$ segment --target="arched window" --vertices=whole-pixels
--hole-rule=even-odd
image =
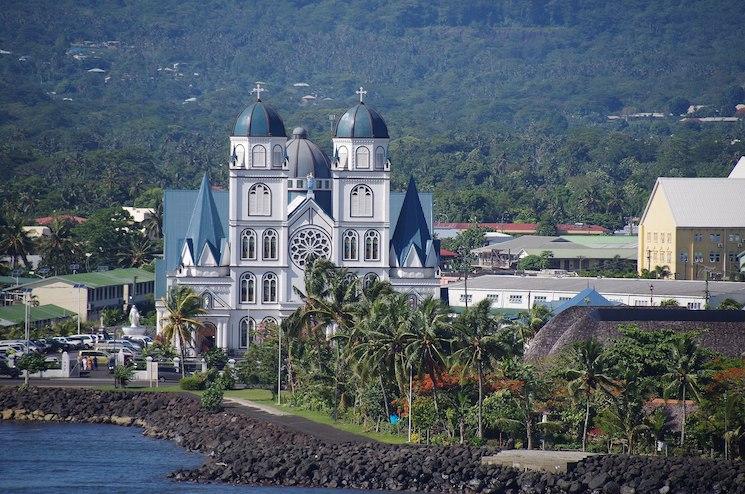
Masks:
[[[368,273],[364,276],[363,281],[363,287],[364,289],[368,289],[373,283],[379,279],[378,275],[374,273]]]
[[[278,290],[277,286],[278,284],[278,280],[276,274],[270,272],[265,274],[263,278],[262,299],[264,303],[272,303],[277,302],[277,298]]]
[[[283,147],[279,145],[275,145],[273,149],[272,160],[272,168],[282,168],[284,161],[284,154]]]
[[[245,148],[240,144],[235,146],[233,156],[234,160],[234,167],[245,167]]]
[[[385,159],[385,151],[383,147],[379,145],[376,149],[375,154],[375,168],[379,170],[380,170],[384,169]]]
[[[339,164],[339,168],[346,169],[348,165],[347,160],[348,162],[348,151],[346,147],[344,146],[340,146],[342,147],[339,147],[337,152]]]
[[[254,337],[256,328],[256,323],[252,318],[248,317],[244,317],[240,322],[239,327],[239,348],[246,348],[250,346],[254,341]]]
[[[262,324],[267,328],[274,326],[275,327],[279,325],[277,319],[271,316],[267,316],[262,320]]]
[[[378,232],[373,230],[371,230],[365,233],[365,261],[378,261],[380,258],[380,236]]]
[[[257,257],[256,235],[255,230],[247,229],[242,232],[241,237],[241,259],[248,260],[255,260]]]
[[[368,148],[363,146],[361,146],[356,149],[355,162],[356,160],[356,168],[366,169],[370,167],[370,152]]]
[[[266,167],[267,156],[267,152],[265,147],[261,145],[257,145],[252,148],[252,167]]]
[[[241,303],[256,303],[256,279],[254,275],[250,272],[246,272],[241,276],[240,281],[240,288],[239,299]]]
[[[271,216],[271,190],[267,185],[259,183],[260,184],[255,184],[249,189],[248,206],[248,214],[255,216]]]
[[[278,260],[278,235],[276,231],[277,230],[269,229],[264,231],[262,245],[263,243],[262,258],[265,260]]]
[[[358,260],[358,235],[355,231],[351,230],[344,231],[343,240],[343,260],[349,260],[354,261]]]
[[[373,217],[373,193],[371,189],[364,185],[358,185],[352,189],[350,196],[350,216],[355,217]]]
[[[211,309],[213,305],[213,301],[212,296],[209,292],[204,292],[202,295],[202,307],[205,309]]]

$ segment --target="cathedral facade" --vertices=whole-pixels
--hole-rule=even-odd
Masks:
[[[259,98],[240,113],[230,136],[229,185],[227,193],[213,191],[206,175],[198,191],[165,191],[165,260],[158,268],[165,289],[174,284],[191,286],[200,296],[205,310],[205,328],[196,336],[195,349],[200,352],[213,345],[234,352],[247,348],[260,325],[277,324],[302,304],[295,288],[304,293],[304,271],[311,258],[325,258],[355,274],[363,285],[377,279],[389,280],[396,290],[406,294],[413,307],[426,296],[439,297],[439,242],[432,238],[432,195],[419,194],[412,178],[405,193],[390,191],[389,133],[382,116],[362,101],[363,90],[359,89],[360,101],[335,121],[332,158],[311,141],[305,128],[296,127],[288,137],[281,115]],[[157,303],[159,326],[165,311],[162,301]]]

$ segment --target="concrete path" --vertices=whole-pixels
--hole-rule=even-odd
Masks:
[[[245,399],[234,397],[225,397],[223,401],[235,403],[239,405],[251,408],[254,408],[271,415],[284,416],[291,415],[290,413],[277,409],[273,407],[251,401]]]
[[[320,423],[282,411],[266,405],[256,403],[248,400],[230,397],[225,397],[225,409],[237,414],[248,416],[255,419],[265,421],[303,433],[307,434],[327,443],[375,443],[376,441],[370,438],[338,429],[329,425]]]

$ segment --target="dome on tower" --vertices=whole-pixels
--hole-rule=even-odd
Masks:
[[[334,131],[334,137],[343,138],[389,138],[388,130],[385,122],[378,112],[368,106],[361,102],[346,111],[336,123]]]
[[[286,153],[289,165],[289,176],[293,178],[306,178],[310,173],[316,178],[331,178],[330,168],[331,163],[329,158],[318,146],[308,139],[308,133],[306,129],[302,127],[298,127],[293,130],[292,139],[287,142],[286,147]]]
[[[279,115],[273,108],[259,100],[244,109],[238,117],[233,132],[233,136],[256,137],[286,137],[286,133],[283,121]]]

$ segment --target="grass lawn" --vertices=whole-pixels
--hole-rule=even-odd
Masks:
[[[407,442],[405,436],[386,433],[377,433],[372,429],[367,429],[361,425],[339,420],[335,420],[327,414],[299,409],[288,405],[284,402],[289,399],[289,393],[282,392],[283,404],[278,406],[270,391],[262,389],[240,389],[226,391],[224,396],[238,398],[254,402],[280,410],[315,422],[320,423],[348,432],[363,436],[379,442],[394,444],[403,444]],[[178,385],[168,385],[150,388],[130,385],[122,390],[134,392],[182,392]],[[95,389],[111,391],[123,389],[116,388],[112,385],[94,386]],[[203,391],[188,391],[194,394],[201,395]]]

